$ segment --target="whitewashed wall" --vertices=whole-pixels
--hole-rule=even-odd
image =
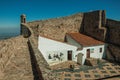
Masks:
[[[80,53],[84,54],[83,55],[82,59],[82,63],[83,65],[87,56],[87,49],[94,49],[94,52],[92,53],[90,53],[90,57],[96,58],[100,58],[100,60],[103,56],[104,50],[105,45],[100,45],[88,47],[83,47],[83,50],[77,51],[77,47],[79,46],[80,47],[78,43],[78,46],[75,46],[60,42],[53,40],[43,37],[39,36],[38,44],[38,48],[41,52],[48,63],[51,65],[54,63],[57,63],[69,60],[67,59],[68,57],[68,53],[69,49],[71,51],[72,49],[72,60],[77,62],[77,58],[76,56]],[[60,60],[56,58],[54,58],[54,54],[59,56],[60,58]],[[99,50],[100,52],[100,48],[102,48],[102,52],[100,54]],[[47,58],[49,57],[49,53],[52,58],[51,59]],[[63,56],[60,57],[60,53],[63,53]],[[74,41],[70,42],[73,44],[72,42]]]
[[[67,44],[68,43],[72,45],[79,47],[77,48],[82,48],[82,45],[81,45],[73,39],[68,35],[66,35]]]
[[[83,65],[87,56],[87,49],[90,49],[91,52],[91,49],[94,49],[94,52],[92,53],[90,53],[90,57],[95,58],[103,59],[101,58],[103,58],[103,54],[105,51],[105,45],[100,45],[92,46],[84,47],[69,36],[68,34],[66,37],[68,43],[72,45],[79,47],[77,48],[82,48],[83,47],[83,49],[79,51],[76,51],[76,52],[73,57],[73,60],[76,61],[77,61],[77,59],[76,55],[78,55],[80,53],[84,54],[82,58],[82,63]],[[99,50],[100,52],[100,48],[102,48],[102,52],[100,54]]]
[[[82,64],[84,64],[85,60],[87,57],[87,48],[88,50],[89,48],[91,53],[91,49],[94,49],[94,52],[89,54],[91,55],[89,56],[92,58],[97,58],[102,59],[103,58],[103,54],[105,50],[104,49],[105,45],[98,45],[98,46],[84,47],[83,46],[83,50],[79,51],[76,52],[74,56],[74,60],[75,61],[77,61],[77,57],[75,57],[77,55],[80,53],[84,54],[83,55]],[[102,52],[100,54],[99,50],[100,52],[100,48],[102,48]]]
[[[73,54],[73,57],[76,52],[77,48],[78,47],[74,46],[64,43],[53,40],[43,37],[39,36],[38,44],[38,48],[41,52],[46,60],[49,64],[53,62],[60,62],[58,60],[48,59],[49,54],[51,54],[52,58],[54,54],[58,54],[59,56],[60,52],[64,54],[64,56],[62,60],[63,61],[67,61],[67,56],[68,58],[67,53],[69,50],[72,50],[72,56]]]

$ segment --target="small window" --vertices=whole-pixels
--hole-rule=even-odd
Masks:
[[[91,50],[90,48],[90,53],[94,53],[94,48],[92,48]]]
[[[49,53],[48,59],[52,59],[51,55]]]
[[[24,23],[26,23],[25,17],[24,19]]]
[[[100,53],[102,53],[102,48],[100,48]]]

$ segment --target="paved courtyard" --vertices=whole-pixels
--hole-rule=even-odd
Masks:
[[[109,80],[109,79],[113,80],[111,79],[115,78],[115,80],[120,80],[120,65],[108,62],[105,62],[107,63],[103,63],[102,65],[92,67],[90,66],[83,66],[78,68],[80,69],[77,69],[77,68],[73,70],[73,71],[68,68],[64,69],[55,70],[55,72],[57,72],[58,77],[59,75],[59,80],[92,80],[96,79],[100,80],[101,78],[101,80],[105,79]]]

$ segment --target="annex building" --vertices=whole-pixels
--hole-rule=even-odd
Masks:
[[[52,39],[44,36],[39,36],[38,45],[38,47],[46,61],[47,61],[49,65],[52,65],[60,63],[65,61],[72,60],[70,61],[75,61],[80,64],[83,65],[85,62],[86,58],[94,58],[101,59],[105,57],[105,43],[97,40],[93,38],[80,33],[67,33],[65,37],[65,42],[63,42],[55,40]]]

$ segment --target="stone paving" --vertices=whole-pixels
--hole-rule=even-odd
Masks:
[[[98,79],[99,80],[99,79],[103,80],[104,79],[108,80],[111,79],[113,75],[114,76],[118,76],[119,75],[120,77],[120,65],[107,62],[106,63],[101,66],[103,67],[93,67],[93,70],[92,68],[87,70],[88,69],[84,70],[76,69],[74,71],[68,70],[70,69],[66,70],[56,71],[59,76],[59,79],[62,80],[91,80]],[[120,80],[119,76],[118,78],[113,78],[116,80]],[[110,76],[111,78],[109,78]],[[107,78],[108,76],[108,79]]]
[[[33,75],[31,63],[29,52],[27,43],[27,39],[23,38],[22,36],[18,36],[18,37],[5,40],[1,40],[0,43],[0,80],[33,80]]]
[[[75,65],[75,68],[77,68],[81,65],[79,65],[74,61],[64,61],[66,62],[62,62],[51,66],[49,67],[53,70],[68,68],[70,68],[70,65]]]

